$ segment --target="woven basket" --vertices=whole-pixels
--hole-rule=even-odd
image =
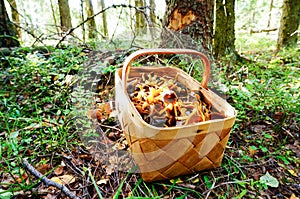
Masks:
[[[168,179],[170,179],[176,176],[184,175],[203,170],[213,169],[220,166],[229,136],[236,117],[236,110],[223,99],[207,88],[210,70],[210,65],[209,61],[205,55],[197,51],[186,49],[143,49],[135,52],[128,56],[124,63],[123,68],[116,71],[115,79],[116,93],[116,107],[118,114],[118,118],[125,133],[126,139],[129,144],[133,157],[140,170],[143,179],[147,182]],[[191,90],[201,90],[206,99],[211,102],[212,106],[219,112],[225,115],[225,119],[218,119],[201,122],[193,124],[174,127],[156,127],[145,122],[131,101],[127,91],[127,82],[128,78],[141,77],[141,74],[153,73],[159,76],[167,75],[175,78],[181,83]],[[131,62],[137,58],[144,55],[150,55],[152,54],[190,54],[200,56],[204,66],[204,74],[201,84],[186,73],[178,68],[166,66],[167,67],[152,66],[130,67]]]

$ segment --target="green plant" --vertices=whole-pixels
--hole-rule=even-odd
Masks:
[[[4,58],[7,63],[0,75],[1,82],[0,105],[0,123],[1,121],[0,130],[1,133],[0,142],[1,175],[4,175],[7,182],[6,189],[0,191],[0,197],[6,197],[14,195],[19,191],[31,190],[39,182],[28,180],[28,176],[25,172],[22,165],[22,157],[37,158],[41,154],[47,154],[78,143],[74,133],[72,135],[72,120],[70,115],[71,105],[70,94],[71,90],[70,86],[71,82],[67,82],[66,77],[75,73],[79,70],[79,66],[86,57],[82,54],[80,48],[56,49],[49,49],[46,54],[39,50],[31,50],[29,47],[12,52],[10,56]],[[42,161],[37,164],[45,164]]]

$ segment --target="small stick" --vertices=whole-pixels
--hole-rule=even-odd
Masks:
[[[47,178],[33,167],[26,159],[23,159],[23,164],[25,165],[27,170],[34,176],[39,179],[48,187],[48,186],[52,186],[57,188],[67,195],[70,199],[79,199],[79,197],[78,197],[72,193],[70,191],[67,187],[63,185],[53,181]]]

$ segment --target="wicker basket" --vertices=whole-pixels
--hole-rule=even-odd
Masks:
[[[205,55],[197,51],[186,49],[143,49],[135,52],[128,56],[124,63],[123,68],[116,71],[115,79],[116,89],[116,108],[118,113],[118,117],[128,142],[134,159],[140,170],[144,181],[155,181],[159,180],[170,179],[176,176],[189,174],[198,171],[212,169],[220,166],[229,136],[236,117],[236,110],[223,99],[207,88],[210,70],[210,65],[209,61]],[[212,106],[219,112],[225,115],[225,119],[217,119],[193,124],[174,127],[155,127],[145,122],[140,115],[131,101],[127,91],[127,78],[140,77],[142,73],[153,73],[159,76],[167,75],[176,78],[181,83],[191,90],[201,90],[206,99],[211,102]],[[130,67],[131,62],[135,59],[143,55],[150,55],[152,54],[190,54],[200,56],[204,66],[204,74],[201,84],[186,73],[178,68],[166,66],[166,67],[153,66]]]

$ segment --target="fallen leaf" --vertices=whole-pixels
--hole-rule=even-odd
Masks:
[[[298,177],[296,172],[294,170],[290,169],[288,170],[290,174],[296,177]]]
[[[172,179],[169,181],[173,184],[179,184],[185,182],[183,181],[179,178],[176,179]]]
[[[269,174],[269,173],[268,171],[265,175],[260,177],[260,182],[266,184],[268,186],[277,188],[279,185],[279,183],[277,179]]]
[[[52,177],[50,180],[57,183],[62,184],[63,184],[63,183],[59,177]]]
[[[101,121],[103,119],[102,110],[100,109],[96,109],[92,110],[87,111],[87,113],[86,113],[89,118],[92,119],[98,119],[96,120]]]
[[[73,78],[73,75],[66,75],[65,80],[66,86],[69,86]]]
[[[24,181],[26,181],[26,180],[28,177],[27,173],[25,171],[22,175],[22,176],[17,175],[16,177],[15,175],[15,179],[20,183]]]
[[[102,179],[98,181],[97,180],[97,185],[106,184],[108,184],[106,183],[110,180],[108,179]]]
[[[255,146],[249,146],[249,155],[251,158],[255,155],[258,150]]]
[[[70,184],[76,181],[76,178],[74,176],[70,175],[66,174],[68,175],[64,175],[56,177],[52,177],[51,180],[58,183],[63,185],[68,184]]]
[[[53,81],[54,81],[58,80],[58,76],[57,75],[53,77]]]
[[[57,176],[61,175],[62,174],[64,169],[62,165],[61,165],[55,169],[54,172]]]
[[[106,103],[104,107],[104,110],[106,113],[108,117],[112,111],[111,107],[109,102],[107,103]]]
[[[9,186],[9,185],[14,183],[15,182],[12,176],[7,173],[4,173],[2,178],[1,179],[0,184],[1,182],[1,188],[7,189]],[[1,194],[1,190],[0,192]]]
[[[62,181],[66,184],[70,184],[74,182],[75,182],[76,178],[74,176],[70,175],[62,175],[64,176],[59,176]]]
[[[299,197],[298,197],[294,194],[292,194],[290,198],[291,199],[299,199]]]
[[[48,170],[49,172],[50,166],[49,164],[41,164],[43,165],[38,165],[36,169],[38,171],[43,174],[45,174]]]

